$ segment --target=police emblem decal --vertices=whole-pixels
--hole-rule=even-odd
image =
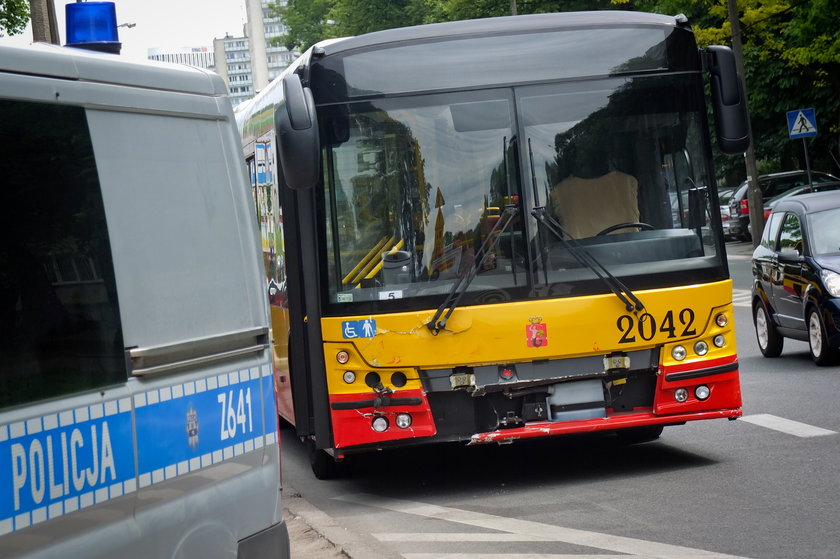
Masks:
[[[199,423],[197,413],[191,405],[186,415],[186,432],[188,436],[188,442],[193,451],[199,445]]]

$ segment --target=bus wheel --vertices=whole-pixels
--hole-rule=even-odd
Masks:
[[[664,427],[663,425],[654,425],[652,426],[638,427],[618,430],[616,433],[620,443],[625,444],[637,444],[655,440],[662,434]]]
[[[313,473],[317,479],[322,480],[335,479],[341,477],[345,469],[344,464],[335,460],[332,456],[322,449],[317,449],[313,440],[307,439],[307,447],[309,455],[310,465]]]

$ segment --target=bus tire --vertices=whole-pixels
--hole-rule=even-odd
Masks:
[[[326,480],[340,478],[344,470],[343,464],[337,461],[329,454],[324,450],[316,448],[313,439],[307,439],[307,446],[311,469],[315,477],[320,480]]]
[[[658,439],[663,431],[664,425],[652,425],[649,426],[630,428],[618,430],[616,434],[620,443],[625,444],[637,444],[647,442]]]

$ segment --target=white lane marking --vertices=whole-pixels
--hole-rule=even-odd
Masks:
[[[656,559],[649,557],[606,554],[524,554],[516,553],[515,559],[619,559],[623,558],[638,559]],[[482,554],[464,553],[406,553],[402,555],[406,559],[501,559],[508,557],[515,557],[510,555],[480,553]]]
[[[742,416],[739,420],[777,431],[803,438],[838,434],[838,432],[768,414],[753,414],[755,415]]]
[[[751,301],[752,295],[750,290],[746,289],[739,289],[733,288],[733,295],[732,299],[733,303],[733,306],[747,308],[751,308]]]
[[[708,551],[614,535],[568,528],[530,521],[417,502],[363,494],[334,497],[341,500],[376,508],[468,525],[480,528],[515,534],[525,538],[521,541],[542,541],[549,540],[631,555],[635,558],[658,559],[741,559],[734,556]],[[422,559],[413,555],[410,559]],[[525,557],[518,553],[515,557]]]
[[[414,533],[376,533],[370,534],[380,541],[387,542],[510,542],[533,541],[555,541],[553,540],[544,538],[530,537],[525,538],[521,535],[508,533],[466,532],[434,532]]]

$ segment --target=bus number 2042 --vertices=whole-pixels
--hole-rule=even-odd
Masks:
[[[685,308],[677,312],[669,310],[659,322],[654,316],[647,312],[637,316],[629,315],[621,315],[615,324],[622,335],[618,343],[632,343],[637,340],[637,336],[646,341],[652,340],[658,332],[664,333],[668,339],[697,335],[694,327],[695,313],[691,308]]]
[[[246,389],[231,390],[226,394],[222,392],[218,394],[217,400],[221,407],[221,429],[220,434],[221,440],[225,440],[229,438],[234,438],[239,434],[246,434],[253,431],[252,407],[251,398],[251,391],[250,387]]]

